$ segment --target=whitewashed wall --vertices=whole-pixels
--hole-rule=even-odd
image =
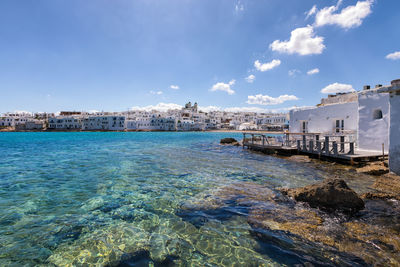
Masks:
[[[378,93],[374,90],[369,90],[360,92],[358,98],[359,125],[358,128],[358,148],[363,150],[382,151],[382,144],[384,144],[385,151],[388,152],[389,148],[389,126],[390,122],[389,101],[389,93]],[[377,110],[381,110],[383,115],[382,119],[374,119],[374,112]]]
[[[295,133],[301,132],[301,121],[308,121],[308,133],[331,133],[334,128],[336,119],[344,120],[344,130],[349,130],[356,131],[358,126],[358,102],[351,102],[349,103],[339,104],[335,104],[323,106],[301,110],[291,110],[290,112],[289,131]]]
[[[390,94],[390,147],[389,162],[390,170],[399,175],[400,175],[400,92],[395,92]]]

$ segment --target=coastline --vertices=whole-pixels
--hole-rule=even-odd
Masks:
[[[249,131],[241,130],[231,130],[227,129],[215,130],[193,131],[170,131],[150,130],[145,130],[147,129],[139,130],[92,130],[70,129],[64,129],[56,130],[58,129],[34,130],[25,130],[5,129],[0,129],[0,132],[200,132],[221,133],[242,133],[247,132]],[[262,134],[273,134],[277,135],[284,134],[284,132],[268,131],[264,131],[252,130],[252,132],[254,132]]]

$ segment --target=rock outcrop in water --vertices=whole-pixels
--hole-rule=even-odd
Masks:
[[[327,179],[320,183],[300,188],[292,189],[282,189],[282,193],[294,198],[296,201],[307,202],[311,207],[318,208],[328,211],[341,211],[347,213],[355,213],[364,208],[364,202],[352,189],[348,187],[345,181],[341,179]]]
[[[205,219],[200,229],[212,221],[206,218],[213,218],[217,211],[233,212],[246,218],[250,227],[249,232],[261,244],[267,244],[268,248],[265,253],[271,257],[280,252],[271,250],[275,245],[283,251],[291,251],[291,256],[298,255],[296,262],[301,262],[304,266],[308,264],[334,266],[400,266],[400,238],[398,222],[400,221],[400,206],[398,202],[389,202],[378,200],[365,200],[366,208],[356,217],[348,217],[337,213],[331,214],[312,208],[300,202],[296,203],[288,197],[283,196],[266,184],[259,184],[251,182],[238,182],[216,188],[195,196],[181,208],[191,212],[196,217],[203,215]],[[293,262],[282,262],[292,267]]]
[[[225,144],[223,145],[227,144],[232,145],[239,146],[239,142],[234,138],[224,138],[220,140],[220,144]]]

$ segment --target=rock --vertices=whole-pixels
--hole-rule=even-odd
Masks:
[[[378,191],[388,193],[399,196],[400,194],[400,176],[390,173],[388,173],[377,178],[372,187]]]
[[[287,159],[291,161],[302,163],[307,163],[311,162],[311,160],[308,156],[300,155],[294,155],[287,158]]]
[[[363,193],[362,198],[366,199],[377,200],[384,200],[395,199],[400,201],[400,197],[399,195],[395,195],[386,193],[372,192],[368,192],[364,194]]]
[[[236,139],[232,138],[224,138],[220,140],[220,144],[228,144],[235,145],[239,145],[239,143]]]
[[[297,201],[306,202],[312,207],[316,208],[320,208],[327,211],[334,211],[338,210],[347,213],[355,213],[364,208],[365,206],[363,201],[353,190],[349,188],[344,180],[334,178],[336,179],[327,179],[320,183],[296,189],[282,189],[281,192],[293,198]]]
[[[365,166],[357,169],[356,171],[359,173],[363,173],[373,175],[379,176],[385,174],[389,172],[388,166],[387,165],[386,167],[384,162],[372,162]]]

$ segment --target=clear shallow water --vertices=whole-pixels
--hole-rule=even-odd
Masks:
[[[247,220],[248,212],[246,205],[228,204],[222,208],[212,209],[187,208],[193,204],[208,198],[215,189],[234,184],[259,184],[270,188],[303,186],[322,179],[328,175],[324,169],[310,168],[305,164],[248,152],[240,147],[220,146],[218,141],[224,137],[235,137],[241,140],[241,134],[211,133],[0,133],[0,266],[33,266],[42,265],[75,266],[108,265],[131,266],[177,265],[188,266],[233,266],[290,265],[311,262],[318,264],[330,263],[330,258],[319,254],[319,244],[299,244],[287,238],[277,237],[275,233],[265,234],[271,238],[262,242],[256,238]],[[350,264],[358,262],[347,255],[334,251],[329,254],[340,257]],[[365,186],[361,183],[357,188],[362,191]]]

